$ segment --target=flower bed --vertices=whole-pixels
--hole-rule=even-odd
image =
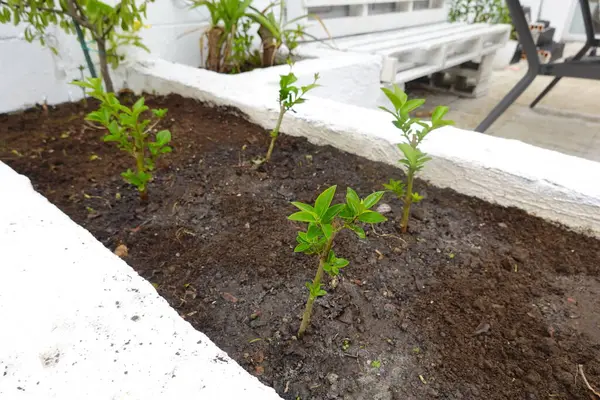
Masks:
[[[566,398],[587,398],[589,391],[574,375],[577,364],[583,364],[589,382],[600,382],[599,296],[600,246],[597,240],[568,231],[513,208],[504,208],[417,181],[417,188],[427,199],[414,207],[410,233],[402,235],[396,228],[402,205],[389,195],[381,201],[390,205],[389,221],[367,229],[368,239],[360,242],[344,231],[336,242],[336,251],[351,261],[327,296],[317,299],[312,324],[303,340],[294,340],[306,295],[304,284],[315,274],[313,258],[292,252],[299,224],[285,220],[295,210],[289,201],[312,203],[319,192],[335,183],[341,193],[350,185],[363,197],[400,172],[395,167],[367,160],[329,147],[314,146],[304,139],[282,136],[270,164],[260,170],[250,167],[249,159],[264,152],[269,141],[265,130],[224,109],[215,109],[178,96],[159,97],[147,96],[149,106],[170,109],[161,127],[173,132],[173,152],[158,161],[154,180],[149,187],[149,204],[141,205],[136,192],[117,175],[129,165],[128,157],[100,140],[101,132],[83,123],[84,112],[80,104],[65,104],[45,115],[39,110],[0,117],[0,159],[30,178],[38,190],[112,250],[123,244],[128,248],[127,262],[158,289],[181,316],[207,335],[237,361],[287,399],[367,398],[396,399],[450,398],[546,398],[553,394]]]

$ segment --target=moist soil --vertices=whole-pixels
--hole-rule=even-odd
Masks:
[[[272,162],[263,169],[252,168],[249,160],[267,150],[268,133],[230,110],[213,108],[179,96],[159,97],[147,96],[149,105],[170,109],[161,127],[172,130],[174,151],[159,161],[147,205],[140,202],[136,192],[118,174],[133,164],[129,156],[100,139],[104,132],[85,123],[83,104],[70,104],[0,116],[0,159],[32,180],[34,187],[112,250],[123,243],[128,249],[127,262],[142,276],[151,282],[180,315],[205,334],[252,374],[275,389],[284,399],[594,399],[576,369],[580,364],[591,386],[600,387],[600,243],[516,210],[497,206],[417,181],[416,188],[426,199],[413,209],[409,234],[399,234],[400,201],[387,194],[382,202],[390,206],[389,221],[369,229],[366,241],[344,231],[335,241],[336,254],[352,261],[336,282],[326,281],[329,294],[316,300],[311,327],[302,341],[294,339],[308,292],[303,284],[315,275],[316,259],[292,252],[300,225],[285,218],[295,210],[290,201],[312,202],[324,188],[337,183],[339,201],[349,185],[364,196],[400,174],[399,169],[284,135],[279,139]]]

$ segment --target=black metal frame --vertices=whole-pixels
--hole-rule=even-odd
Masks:
[[[479,124],[475,130],[483,133],[504,113],[529,86],[538,75],[555,76],[554,80],[545,88],[531,104],[531,109],[559,82],[562,77],[571,77],[589,79],[600,79],[600,58],[593,58],[583,59],[590,48],[600,47],[600,40],[595,38],[593,23],[589,0],[579,0],[586,33],[586,43],[575,56],[562,62],[545,64],[540,62],[536,46],[519,0],[506,0],[512,18],[512,22],[518,34],[520,43],[527,59],[528,67],[527,73],[495,107],[483,121]]]

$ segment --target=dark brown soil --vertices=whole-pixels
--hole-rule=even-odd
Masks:
[[[382,182],[399,174],[397,169],[299,139],[282,136],[270,165],[262,172],[248,167],[248,159],[266,151],[268,137],[264,130],[232,114],[179,97],[149,98],[148,103],[170,109],[166,127],[173,131],[174,152],[164,157],[149,188],[150,204],[141,205],[135,191],[121,180],[119,173],[131,165],[128,156],[100,140],[102,132],[83,123],[81,104],[65,104],[44,114],[40,109],[0,117],[0,159],[32,179],[36,188],[112,250],[124,243],[129,249],[128,263],[151,283],[187,321],[207,335],[247,369],[287,399],[593,399],[575,370],[581,364],[590,383],[600,388],[600,242],[550,224],[515,209],[507,209],[418,182],[418,189],[427,198],[414,209],[410,234],[398,234],[396,219],[400,212],[400,202],[388,195],[382,200],[393,208],[388,222],[369,232],[364,242],[349,234],[340,234],[335,253],[352,261],[334,288],[316,303],[312,326],[303,341],[293,339],[307,294],[304,283],[315,275],[315,259],[292,251],[298,224],[285,220],[293,211],[290,200],[311,202],[324,187],[337,183],[340,199],[348,184],[363,195],[380,188]]]

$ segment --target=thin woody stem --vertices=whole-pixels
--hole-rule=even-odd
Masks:
[[[313,281],[313,286],[318,286],[319,288],[324,272],[324,265],[331,250],[335,233],[333,232],[328,241],[324,250],[321,254],[319,260],[319,264],[317,272]],[[312,314],[312,310],[315,299],[316,301],[316,296],[313,296],[311,292],[308,298],[300,327],[298,332],[297,337],[301,339],[304,334],[310,323],[310,319]]]

